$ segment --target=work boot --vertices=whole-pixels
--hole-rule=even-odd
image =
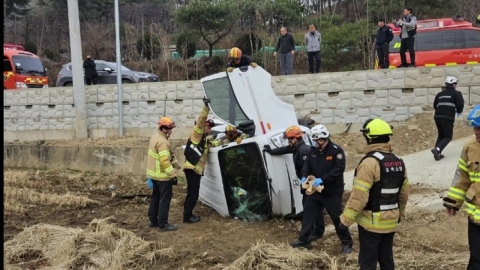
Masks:
[[[352,252],[352,246],[350,245],[342,245],[342,254],[351,254]]]
[[[183,222],[186,223],[196,223],[200,221],[200,217],[195,215],[184,215]]]
[[[312,246],[310,241],[308,242],[303,242],[299,240],[297,240],[289,244],[293,247],[296,248],[300,248],[302,247],[308,249],[312,249]]]
[[[158,222],[154,222],[150,221],[149,223],[149,227],[151,228],[156,227],[158,227]]]
[[[442,154],[439,155],[440,159],[443,159],[445,156]]]
[[[439,161],[441,159],[439,151],[435,148],[431,149],[432,154],[434,155],[434,159],[437,161]]]
[[[178,229],[177,226],[172,225],[168,223],[164,226],[159,228],[159,230],[163,232],[170,231],[176,231]]]
[[[315,241],[319,239],[323,238],[323,233],[314,232],[310,235],[309,240],[310,241]]]

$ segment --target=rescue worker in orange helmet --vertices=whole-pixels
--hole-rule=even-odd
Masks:
[[[230,72],[233,71],[233,68],[238,68],[243,66],[247,66],[252,65],[250,66],[255,67],[258,65],[254,62],[252,62],[252,59],[248,56],[243,54],[241,50],[236,47],[234,47],[229,51],[228,56],[228,69],[226,69]]]
[[[183,222],[186,223],[195,223],[200,221],[200,217],[192,214],[195,207],[198,200],[200,188],[200,181],[203,174],[209,149],[213,138],[209,136],[211,129],[214,125],[214,123],[212,119],[207,120],[210,109],[209,104],[210,100],[204,98],[204,106],[199,116],[195,126],[191,133],[186,145],[184,152],[185,157],[184,170],[187,182],[187,195],[184,203]]]
[[[235,141],[239,144],[243,141],[242,140],[248,137],[247,135],[238,131],[237,128],[231,125],[227,125],[225,129],[225,137],[216,140],[211,143],[214,147],[223,145],[228,144]]]
[[[168,223],[170,205],[173,193],[173,185],[176,185],[177,181],[176,177],[177,173],[173,165],[173,156],[171,152],[169,138],[173,130],[176,126],[174,122],[168,117],[161,117],[158,123],[158,132],[151,137],[149,145],[147,161],[147,170],[146,174],[149,187],[153,189],[150,201],[148,212],[150,227],[158,227],[162,231],[176,231],[177,227]]]
[[[469,221],[468,224],[468,240],[470,251],[470,259],[466,270],[475,270],[480,269],[480,103],[470,113],[467,118],[467,125],[473,127],[475,138],[467,142],[463,147],[453,181],[452,185],[449,189],[447,195],[443,200],[449,216],[454,216],[461,206],[465,203]]]
[[[381,119],[370,119],[365,122],[361,131],[367,142],[365,150],[366,154],[359,164],[355,171],[354,181],[350,197],[341,216],[341,227],[350,227],[354,222],[358,223],[359,253],[358,261],[361,270],[376,270],[378,261],[381,270],[391,270],[395,269],[393,253],[393,243],[394,235],[400,220],[404,216],[409,194],[409,183],[404,161],[393,154],[389,143],[392,132],[392,127]]]
[[[271,155],[278,155],[293,154],[293,159],[297,178],[301,180],[301,173],[303,166],[305,160],[310,152],[311,148],[310,146],[306,144],[303,138],[304,132],[297,126],[291,126],[287,128],[283,135],[283,138],[288,140],[288,146],[286,146],[274,149],[271,149],[270,145],[265,145],[264,150]],[[303,195],[302,204],[304,204],[306,199],[305,190],[301,188],[301,192]],[[315,240],[321,238],[318,236],[314,236]]]

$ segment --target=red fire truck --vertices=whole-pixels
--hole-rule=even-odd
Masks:
[[[38,56],[26,51],[23,46],[12,44],[4,44],[4,90],[10,90],[30,88],[48,88],[48,78],[44,67]]]

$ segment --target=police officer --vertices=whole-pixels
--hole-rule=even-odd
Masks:
[[[458,118],[463,111],[464,105],[464,101],[462,93],[456,89],[458,82],[457,78],[452,76],[447,76],[445,82],[446,88],[436,95],[433,106],[435,110],[434,118],[438,133],[437,139],[434,147],[431,151],[434,157],[434,159],[438,161],[444,157],[441,153],[451,140],[453,136],[453,129],[456,113]]]
[[[341,218],[342,227],[350,227],[355,221],[358,225],[359,239],[359,264],[361,270],[377,270],[377,260],[382,270],[391,270],[395,268],[393,256],[393,238],[400,219],[404,215],[409,193],[409,183],[404,162],[393,153],[389,143],[393,128],[387,123],[380,119],[368,119],[361,130],[367,142],[366,155],[360,162],[355,172],[354,182],[351,194]]]
[[[207,119],[210,109],[208,105],[210,101],[208,99],[204,99],[204,106],[201,112],[194,128],[191,133],[186,145],[185,152],[184,150],[185,159],[184,170],[187,182],[187,195],[184,203],[183,222],[186,223],[195,223],[200,221],[200,217],[196,215],[193,215],[193,210],[198,200],[200,187],[200,182],[205,166],[207,160],[207,156],[212,138],[208,136],[214,124],[213,120]]]
[[[343,176],[346,164],[344,151],[341,147],[332,142],[329,138],[329,132],[324,125],[316,125],[311,130],[311,138],[317,145],[312,148],[304,163],[302,170],[302,184],[306,182],[306,177],[313,175],[316,179],[313,184],[313,188],[323,184],[324,188],[321,193],[315,192],[306,198],[302,223],[302,228],[300,232],[298,240],[290,244],[294,247],[300,247],[311,248],[311,237],[314,227],[319,235],[323,235],[325,229],[323,215],[323,209],[325,208],[329,215],[335,227],[338,236],[342,243],[342,253],[349,254],[352,252],[352,238],[347,227],[340,228],[340,216],[342,212],[342,200],[344,189],[344,180]]]
[[[378,22],[378,27],[379,27],[376,34],[376,48],[377,54],[379,61],[379,67],[383,69],[385,68],[389,68],[389,44],[393,39],[394,38],[392,30],[389,26],[385,24],[385,20],[383,19],[379,19]]]
[[[270,145],[265,145],[264,150],[271,155],[278,155],[293,154],[293,159],[295,168],[296,176],[301,180],[301,173],[303,166],[304,162],[309,154],[311,147],[304,142],[303,137],[303,131],[297,126],[292,126],[287,128],[283,135],[283,138],[288,140],[288,146],[286,146],[274,149],[271,149]],[[310,238],[312,242],[322,237],[323,232],[319,233],[314,230]],[[302,202],[303,206],[305,207],[306,194],[304,189],[300,189],[303,195]],[[324,218],[319,215],[318,218]]]
[[[476,138],[467,142],[463,147],[454,178],[451,186],[448,191],[447,195],[444,199],[444,205],[447,209],[447,214],[453,217],[465,201],[469,221],[468,224],[468,241],[470,249],[470,259],[466,270],[475,270],[480,269],[480,167],[480,103],[471,111],[467,118],[467,125],[472,126]]]

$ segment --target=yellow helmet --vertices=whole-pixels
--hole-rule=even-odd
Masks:
[[[230,125],[227,125],[225,128],[225,132],[237,132],[237,130],[234,126]]]
[[[242,51],[238,48],[237,47],[233,47],[229,52],[229,53],[228,57],[232,59],[240,59],[242,55]]]
[[[389,136],[393,134],[392,129],[394,128],[393,127],[383,120],[378,118],[374,119],[371,119],[367,120],[363,126],[363,129],[360,131],[368,138],[374,138],[382,136]]]

